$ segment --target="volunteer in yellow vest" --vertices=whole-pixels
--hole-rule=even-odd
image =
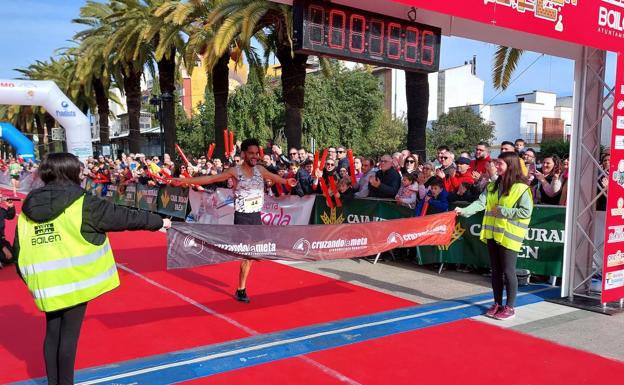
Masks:
[[[454,209],[461,216],[468,217],[480,211],[485,211],[480,235],[480,239],[487,244],[491,264],[492,286],[495,302],[484,315],[501,320],[511,319],[515,316],[514,306],[517,293],[518,285],[516,274],[516,265],[517,255],[521,248],[527,233],[533,207],[533,201],[527,178],[522,171],[519,156],[514,152],[503,152],[495,162],[498,176],[496,182],[490,182],[477,201],[464,208]],[[502,299],[504,287],[506,289],[507,299],[504,307]]]
[[[46,334],[44,342],[44,354],[48,384],[74,385],[74,365],[79,334],[88,302],[118,286],[119,282],[112,251],[106,233],[110,231],[141,230],[156,230],[170,227],[170,221],[155,214],[115,205],[103,199],[86,194],[80,187],[81,162],[74,155],[66,153],[51,153],[42,161],[38,173],[45,186],[30,192],[24,201],[22,212],[19,216],[14,244],[19,273],[31,292],[36,305],[46,315]]]

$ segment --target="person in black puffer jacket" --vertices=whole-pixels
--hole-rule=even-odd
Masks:
[[[66,153],[50,153],[40,164],[39,175],[45,186],[30,192],[24,202],[18,221],[14,244],[14,252],[17,259],[18,272],[27,285],[38,308],[44,312],[46,317],[46,334],[44,342],[44,354],[48,384],[74,384],[74,364],[79,333],[88,302],[118,286],[119,282],[112,251],[106,233],[110,231],[139,230],[157,230],[171,225],[170,221],[148,211],[139,211],[116,205],[98,197],[88,195],[80,186],[81,163],[74,155]]]

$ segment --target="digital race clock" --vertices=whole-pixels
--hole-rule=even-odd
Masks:
[[[437,72],[439,67],[441,32],[439,28],[368,12],[332,3],[309,0],[294,0],[293,7],[295,49],[299,52],[310,54],[332,56],[348,60],[404,69],[409,71],[426,72]]]

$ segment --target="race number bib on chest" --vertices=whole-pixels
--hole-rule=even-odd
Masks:
[[[261,210],[262,206],[263,197],[260,195],[255,194],[244,198],[243,204],[244,208],[244,212],[256,212]]]

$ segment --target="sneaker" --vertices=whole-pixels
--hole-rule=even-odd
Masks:
[[[247,296],[246,289],[237,289],[235,295],[235,299],[241,302],[249,303],[250,301],[249,297]]]
[[[494,303],[486,312],[484,315],[493,319],[497,312],[501,311],[504,308],[496,303]]]
[[[507,320],[515,317],[515,309],[509,306],[505,306],[502,310],[495,314],[494,318],[498,320]]]

